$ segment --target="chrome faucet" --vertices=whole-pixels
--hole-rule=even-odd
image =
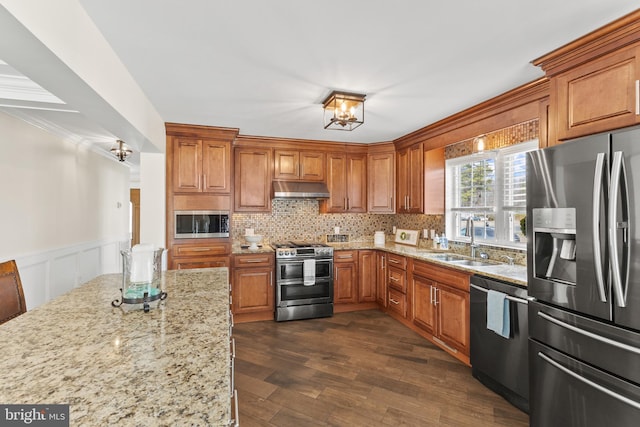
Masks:
[[[510,265],[514,265],[514,261],[515,261],[514,257],[513,257],[506,255],[502,255],[502,258],[505,258],[507,261],[509,266]]]
[[[479,245],[475,243],[475,234],[473,217],[470,215],[467,220],[465,236],[470,238],[471,258],[475,258],[476,256],[476,250],[479,246]]]

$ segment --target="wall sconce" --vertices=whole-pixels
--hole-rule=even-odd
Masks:
[[[355,129],[364,123],[364,103],[366,95],[360,94],[334,91],[323,101],[324,117],[324,128],[329,129],[351,131]]]
[[[128,156],[129,157],[132,153],[132,151],[122,140],[118,140],[117,139],[116,144],[113,148],[110,149],[111,153],[113,153],[120,162],[124,162]]]
[[[486,135],[481,135],[479,136],[474,138],[473,143],[473,153],[480,153],[484,152],[485,148],[485,145]]]

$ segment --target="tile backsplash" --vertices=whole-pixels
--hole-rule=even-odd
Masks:
[[[319,212],[319,201],[311,199],[295,199],[291,200],[273,199],[271,213],[240,214],[235,212],[232,216],[231,235],[233,241],[244,243],[245,228],[253,229],[255,234],[262,235],[264,244],[288,240],[301,240],[327,242],[327,235],[334,234],[335,227],[339,227],[341,236],[346,235],[349,241],[373,241],[374,231],[384,231],[387,236],[387,241],[392,238],[393,227],[418,230],[433,229],[440,235],[445,228],[444,215],[396,214],[324,214]],[[504,261],[503,254],[515,258],[515,264],[526,264],[526,252],[517,250],[486,246],[482,246],[482,251],[487,252],[492,260]],[[469,249],[468,244],[451,242],[450,251],[468,255]],[[419,239],[419,246],[427,246],[431,244],[431,240]]]
[[[326,241],[326,234],[333,234],[336,226],[340,228],[340,234],[348,235],[349,241],[362,241],[373,240],[374,231],[383,231],[388,235],[392,234],[393,227],[412,229],[434,229],[440,234],[444,228],[444,217],[439,215],[413,215],[373,214],[323,214],[319,212],[319,201],[310,199],[289,200],[276,199],[272,200],[272,213],[241,214],[235,213],[232,217],[231,237],[235,240],[242,240],[247,228],[253,228],[256,234],[264,235],[265,242],[271,242],[285,240],[309,240]]]

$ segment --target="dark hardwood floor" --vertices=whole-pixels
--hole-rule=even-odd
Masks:
[[[469,368],[382,312],[372,310],[338,314],[330,318],[283,322],[267,321],[235,325],[233,332],[236,342],[236,386],[238,393],[240,426],[457,426],[528,426],[528,416],[485,387],[472,376]]]

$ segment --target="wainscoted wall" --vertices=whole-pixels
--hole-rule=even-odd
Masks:
[[[24,290],[27,309],[31,310],[48,301],[71,290],[72,289],[101,274],[122,272],[122,264],[120,250],[129,247],[129,240],[117,242],[98,241],[80,244],[16,258],[17,265]]]
[[[253,228],[256,234],[264,235],[265,243],[286,240],[309,240],[326,241],[326,234],[333,234],[335,227],[340,227],[340,234],[348,235],[350,241],[360,241],[373,240],[374,231],[383,231],[387,234],[391,234],[393,226],[410,229],[434,229],[440,234],[444,228],[444,217],[437,215],[344,214],[325,214],[319,213],[319,202],[315,200],[294,200],[274,199],[272,205],[272,212],[267,214],[233,214],[231,236],[236,241],[244,241],[245,228]]]

